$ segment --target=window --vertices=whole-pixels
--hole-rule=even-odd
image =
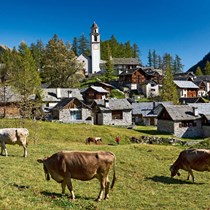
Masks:
[[[81,120],[82,118],[81,110],[72,110],[70,111],[71,119],[72,120]]]
[[[114,111],[112,111],[112,117],[113,121],[115,119],[123,119],[123,115],[122,111],[118,110]]]

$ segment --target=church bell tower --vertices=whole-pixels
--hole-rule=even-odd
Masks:
[[[91,27],[90,39],[91,51],[91,72],[89,73],[93,74],[96,73],[100,71],[100,38],[99,29],[96,23],[94,22],[92,26]]]

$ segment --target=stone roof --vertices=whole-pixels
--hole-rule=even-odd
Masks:
[[[183,98],[179,98],[179,102],[182,104],[198,103],[205,103],[205,100],[201,97],[191,97],[189,98],[185,97],[181,97]]]
[[[88,89],[92,89],[96,91],[96,92],[103,93],[110,93],[108,91],[103,88],[99,86],[91,86],[87,88],[83,88],[85,89],[81,90],[81,93],[83,93],[87,91]]]
[[[173,121],[178,121],[193,120],[200,119],[201,117],[200,115],[196,116],[195,116],[193,111],[193,107],[188,105],[164,105],[164,107],[167,113],[169,114]]]
[[[4,87],[0,87],[0,103],[5,103],[3,102],[9,103],[13,103],[20,102],[22,100],[22,96],[17,92],[16,93],[15,89],[10,86],[6,86]],[[35,94],[31,94],[33,95],[30,95],[28,99],[30,100],[34,100],[35,98]]]
[[[197,107],[198,109],[198,113],[200,114],[209,115],[210,113],[210,103],[196,103],[194,104],[189,104],[189,106],[193,107]]]
[[[138,58],[112,58],[112,61],[113,65],[139,65],[139,63],[140,63]]]
[[[140,102],[138,103],[132,103],[132,114],[134,115],[138,115],[142,114],[143,116],[147,116],[148,114],[151,115],[155,115],[153,114],[158,115],[151,110],[155,109],[159,104],[171,105],[174,103],[170,102]]]
[[[20,94],[16,93],[14,89],[12,87],[8,86],[7,85],[4,89],[4,87],[0,87],[0,100],[1,104],[3,102],[18,102],[22,99],[21,98]]]
[[[78,99],[74,97],[70,97],[72,98],[64,98],[60,100],[62,101],[59,101],[53,109],[62,109],[72,101],[74,100],[78,100],[82,105],[88,108],[91,108]]]
[[[199,87],[191,81],[184,81],[178,80],[174,80],[174,83],[180,88],[188,88],[199,89]]]
[[[94,101],[101,111],[105,111],[118,110],[130,110],[132,109],[132,105],[129,103],[127,99],[121,99],[109,98],[111,99],[105,99],[105,100],[101,99],[95,100]],[[107,106],[106,108],[105,103],[106,100],[107,100],[107,101],[109,105],[110,106]]]
[[[83,98],[81,94],[79,89],[75,88],[77,89],[67,88],[44,88],[42,89],[43,101],[46,101],[57,102],[61,100],[61,98],[69,98],[69,93],[71,93],[71,97],[75,97],[79,99],[79,100],[83,100]]]

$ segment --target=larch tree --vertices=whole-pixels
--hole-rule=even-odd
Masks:
[[[82,69],[82,64],[77,61],[74,52],[70,49],[70,45],[68,42],[65,46],[63,40],[59,39],[57,35],[54,35],[52,39],[51,38],[46,46],[45,53],[43,60],[42,76],[44,81],[52,87],[56,88],[59,87],[61,88],[72,87],[74,86],[74,82],[77,81],[78,83],[78,77],[75,81],[75,74]]]
[[[178,92],[175,84],[173,81],[173,77],[171,69],[169,64],[167,64],[165,70],[165,77],[164,75],[163,80],[161,94],[162,101],[172,101],[174,105],[175,104],[178,104],[179,102]]]
[[[210,75],[210,62],[208,61],[207,61],[205,66],[204,69],[204,74],[206,75]]]
[[[203,74],[201,68],[198,66],[196,69],[195,75],[198,76],[202,76]]]
[[[34,111],[39,109],[41,105],[41,79],[34,59],[29,48],[26,44],[27,43],[22,42],[19,46],[18,53],[17,52],[14,56],[15,63],[14,61],[13,65],[12,84],[16,92],[20,94],[21,98],[20,105],[20,109],[22,117],[25,118],[27,117],[32,118],[35,113]]]

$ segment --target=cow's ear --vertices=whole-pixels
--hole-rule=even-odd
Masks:
[[[43,159],[37,159],[37,162],[42,163],[43,163]]]

